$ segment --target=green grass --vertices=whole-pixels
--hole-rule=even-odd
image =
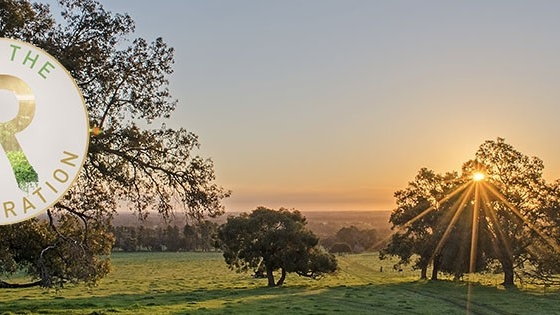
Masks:
[[[239,274],[227,269],[220,253],[118,253],[113,255],[114,271],[97,286],[92,288],[82,285],[68,286],[61,291],[45,290],[37,288],[20,290],[7,289],[0,291],[0,314],[284,314],[466,314],[467,307],[474,314],[560,314],[559,292],[543,292],[542,288],[529,288],[525,290],[504,290],[496,285],[499,278],[481,276],[473,281],[481,282],[470,287],[465,282],[440,281],[418,281],[418,273],[407,268],[401,273],[392,270],[392,261],[379,261],[376,254],[351,255],[339,258],[340,270],[335,274],[316,281],[289,274],[284,287],[276,288],[266,288],[266,279],[254,279],[248,274]]]

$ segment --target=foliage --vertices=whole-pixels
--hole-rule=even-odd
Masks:
[[[88,240],[79,240],[81,224],[74,216],[67,215],[63,217],[58,228],[66,232],[67,242],[61,242],[57,240],[59,236],[51,228],[47,222],[36,219],[3,227],[0,231],[2,242],[0,246],[0,273],[7,276],[23,271],[32,276],[33,282],[25,284],[12,284],[1,281],[0,286],[9,288],[39,285],[44,286],[61,286],[65,283],[75,283],[81,281],[92,283],[97,281],[109,271],[109,265],[107,261],[96,256],[91,256],[85,265],[81,260],[86,246],[97,252],[108,254],[107,248],[112,242],[112,236],[103,230],[103,226],[91,225],[89,228],[95,231]]]
[[[454,173],[448,173],[443,175],[437,174],[423,167],[418,173],[414,181],[410,182],[407,188],[395,192],[397,207],[391,214],[390,221],[394,228],[399,229],[397,233],[393,234],[387,247],[381,253],[382,257],[385,254],[397,255],[400,259],[400,264],[408,264],[414,258],[414,267],[421,270],[421,278],[427,278],[427,267],[431,262],[437,243],[435,233],[441,235],[441,226],[437,227],[442,217],[442,206],[436,208],[437,202],[457,186],[458,175]],[[432,274],[432,278],[437,278],[437,270]],[[434,211],[426,212],[430,207],[434,207]],[[424,213],[427,213],[419,219],[414,219]]]
[[[40,38],[44,39],[47,35],[49,30],[53,28],[54,24],[54,20],[50,14],[48,6],[43,4],[32,3],[24,0],[0,0],[0,33],[2,37],[15,38],[30,42]]]
[[[559,272],[558,253],[559,248],[553,239],[558,239],[559,193],[557,183],[548,185],[542,177],[543,164],[540,159],[521,154],[499,137],[496,141],[487,141],[480,146],[475,159],[464,163],[461,176],[455,173],[440,175],[423,168],[405,190],[396,191],[397,207],[393,212],[390,220],[397,231],[382,254],[398,255],[403,263],[408,263],[415,256],[415,267],[420,268],[424,278],[429,264],[433,266],[432,279],[436,279],[438,271],[448,272],[459,278],[464,272],[490,270],[503,272],[505,286],[514,285],[514,270],[534,269],[534,274],[544,275]],[[483,171],[487,177],[479,186],[464,186],[471,183],[472,174],[477,171]],[[477,222],[478,235],[475,256],[470,253],[473,222]],[[480,187],[478,196],[470,191],[471,187]],[[472,218],[474,213],[478,215],[477,219]]]
[[[318,239],[311,231],[306,228],[306,221],[299,211],[289,211],[285,209],[275,210],[259,207],[250,214],[242,214],[236,217],[229,217],[226,223],[221,226],[218,231],[218,246],[222,249],[225,260],[229,267],[238,271],[245,271],[251,268],[257,269],[261,264],[265,267],[268,280],[268,286],[278,286],[282,285],[288,272],[292,272],[304,277],[318,278],[327,273],[334,272],[338,266],[334,257],[318,248]],[[282,273],[281,277],[275,284],[273,272],[280,269]]]
[[[20,270],[21,267],[26,268],[26,272],[30,274],[40,274],[41,271],[36,269],[40,268],[40,264],[35,263],[41,259],[42,249],[47,247],[49,243],[54,236],[48,233],[48,227],[34,218],[25,224],[19,223],[0,229],[0,236],[2,240],[0,244],[0,272],[4,275],[12,275]],[[9,287],[9,284],[3,282],[1,286]]]
[[[217,232],[218,224],[204,219],[203,221],[187,224],[182,229],[176,225],[169,225],[151,228],[143,225],[139,226],[118,226],[114,227],[113,232],[115,236],[115,243],[112,250],[121,251],[211,251],[214,247],[214,237]]]
[[[171,129],[162,124],[160,128],[148,129],[154,121],[169,118],[177,103],[170,95],[167,77],[172,73],[173,51],[160,37],[151,43],[142,38],[128,39],[134,30],[134,22],[130,16],[108,12],[95,0],[61,0],[61,20],[54,20],[47,5],[32,4],[24,0],[0,0],[0,37],[14,38],[29,42],[47,51],[66,67],[82,92],[90,118],[91,126],[103,131],[92,136],[83,172],[76,183],[61,201],[48,210],[47,228],[54,237],[42,250],[53,253],[43,257],[44,266],[55,269],[43,273],[33,272],[33,276],[41,278],[41,284],[48,286],[62,282],[54,281],[55,270],[65,273],[60,278],[94,282],[107,273],[109,261],[106,255],[111,248],[112,237],[105,232],[109,230],[112,217],[118,207],[126,207],[142,217],[149,211],[157,211],[165,217],[178,207],[191,217],[199,219],[206,215],[217,216],[224,212],[220,201],[230,193],[216,184],[212,161],[192,154],[199,146],[197,136],[183,129]],[[58,259],[69,254],[72,259]],[[83,272],[78,274],[78,266],[82,266]]]
[[[371,248],[379,243],[378,234],[376,229],[360,229],[353,225],[341,228],[333,235],[320,240],[320,244],[324,247],[329,249],[330,252],[337,253],[360,253],[364,251],[369,251],[377,249],[375,248]]]
[[[375,229],[361,230],[354,226],[341,228],[336,234],[336,238],[341,241],[350,245],[354,252],[362,252],[369,249],[377,243],[377,232]]]
[[[25,155],[22,151],[11,151],[7,152],[7,156],[13,169],[18,185],[23,191],[28,191],[38,183],[38,174],[30,164]]]
[[[329,249],[329,252],[334,253],[340,254],[345,253],[351,253],[353,252],[351,247],[347,243],[337,242],[338,243],[334,243]]]

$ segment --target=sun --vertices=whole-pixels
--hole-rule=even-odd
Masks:
[[[480,172],[475,172],[473,175],[473,180],[477,182],[480,181],[484,180],[485,178],[485,174]]]

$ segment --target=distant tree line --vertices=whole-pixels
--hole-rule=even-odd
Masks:
[[[125,251],[129,252],[140,251],[207,251],[216,250],[215,245],[215,241],[219,224],[206,220],[196,223],[187,224],[183,226],[173,225],[151,227],[142,225],[138,226],[131,226],[127,225],[119,226],[115,226],[112,231],[115,238],[115,242],[113,246],[113,251]],[[328,251],[332,253],[361,253],[365,251],[377,251],[383,246],[380,242],[384,235],[380,235],[376,229],[360,229],[353,225],[346,227],[342,227],[333,235],[320,238],[319,244]]]
[[[114,227],[113,233],[115,237],[115,242],[113,247],[113,251],[125,251],[129,252],[140,251],[152,251],[156,252],[163,251],[209,251],[214,250],[214,237],[217,232],[217,224],[208,220],[204,220],[193,224],[187,224],[182,227],[175,225],[159,226],[155,227],[137,226],[118,226]]]

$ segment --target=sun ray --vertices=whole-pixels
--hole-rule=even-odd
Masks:
[[[560,246],[556,242],[546,235],[541,231],[533,224],[522,215],[520,211],[503,196],[493,185],[484,183],[485,188],[486,188],[497,198],[501,201],[517,216],[533,231],[539,235],[548,245],[552,247],[555,251],[560,252]]]
[[[436,202],[436,205],[433,205],[428,208],[402,226],[402,228],[404,228],[408,227],[418,220],[425,216],[426,215],[430,212],[436,209],[437,205],[441,204],[447,201],[452,198],[459,193],[464,190],[467,186],[471,184],[471,182],[467,182],[456,189],[445,197]]]
[[[466,308],[467,314],[471,313],[471,303],[474,277],[477,265],[479,246],[479,236],[483,236],[491,246],[497,255],[504,257],[513,257],[512,244],[500,222],[495,209],[496,203],[502,203],[511,213],[510,218],[517,216],[525,226],[535,233],[553,249],[560,254],[560,246],[553,238],[549,237],[519,211],[486,177],[484,173],[476,172],[472,174],[472,179],[461,185],[450,193],[402,225],[398,227],[396,231],[380,242],[385,242],[396,233],[410,226],[431,212],[438,209],[440,205],[459,195],[450,207],[444,207],[445,211],[437,224],[433,226],[434,231],[440,231],[443,226],[448,225],[432,253],[428,263],[432,263],[437,273],[435,258],[440,254],[462,214],[467,207],[467,203],[472,202],[472,217],[471,238],[467,284],[467,293]],[[459,255],[462,260],[461,273],[465,271],[466,256]],[[462,242],[468,242],[468,224]],[[481,243],[482,250],[485,250],[486,243]]]
[[[496,235],[494,237],[498,243],[502,243],[506,252],[507,256],[513,257],[513,255],[509,241],[501,227],[497,217],[494,211],[485,206],[484,206],[483,210],[486,218],[489,218],[492,225],[496,231]],[[487,193],[487,189],[481,189],[481,197],[484,205],[487,205],[491,203]],[[496,251],[501,251],[497,244],[494,244]]]
[[[464,190],[464,189],[473,182],[467,182],[459,187],[449,194],[435,203],[437,204],[431,206],[401,226],[397,227],[395,231],[376,243],[371,247],[376,248],[385,243],[395,234],[401,231],[410,226],[417,221],[429,213],[437,208],[436,206],[445,202],[452,198]]]
[[[475,269],[478,238],[479,211],[480,203],[480,186],[479,184],[480,180],[477,180],[474,186],[474,202],[473,213],[472,226],[471,241],[470,260],[469,269],[469,273],[473,273]]]
[[[472,287],[472,274],[474,273],[475,269],[477,255],[478,235],[479,214],[480,208],[481,199],[480,194],[480,182],[485,178],[484,174],[480,173],[475,173],[473,180],[475,188],[474,195],[474,201],[472,225],[470,254],[469,269],[468,281],[467,290],[467,296],[466,313],[471,315]]]
[[[454,203],[450,211],[452,214],[453,210],[455,212],[442,237],[438,243],[430,259],[433,262],[436,255],[438,255],[447,240],[452,229],[459,217],[463,210],[465,205],[472,194],[473,187],[472,183],[468,190],[464,190],[462,195],[460,201]]]

